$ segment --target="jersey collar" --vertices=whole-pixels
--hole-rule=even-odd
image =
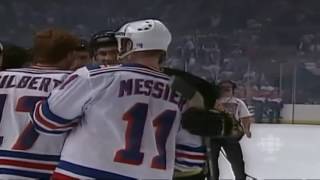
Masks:
[[[124,67],[134,67],[145,68],[150,70],[160,72],[157,70],[144,65],[135,63],[126,63],[121,65]]]

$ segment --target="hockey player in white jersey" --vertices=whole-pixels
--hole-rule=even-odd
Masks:
[[[34,53],[33,66],[27,68],[13,69],[9,69],[0,72],[0,179],[49,179],[58,162],[64,138],[62,137],[57,137],[40,135],[33,127],[29,114],[32,110],[32,108],[38,100],[46,98],[54,87],[58,86],[67,75],[72,72],[64,70],[68,68],[73,56],[73,50],[78,44],[79,40],[72,35],[61,30],[53,29],[49,29],[37,33],[34,39]]]
[[[54,90],[47,100],[37,103],[32,116],[33,121],[39,131],[48,134],[61,134],[71,130],[65,142],[61,155],[61,159],[52,179],[89,179],[89,178],[122,180],[131,179],[172,179],[174,166],[176,135],[179,129],[181,113],[186,101],[178,92],[172,90],[169,85],[169,77],[159,71],[161,62],[165,57],[168,46],[171,40],[171,35],[167,28],[158,20],[143,20],[125,24],[117,33],[121,60],[125,58],[127,63],[117,66],[106,68],[89,69],[85,67],[78,70],[67,78],[64,83]]]
[[[205,146],[203,146],[201,137],[190,133],[186,130],[184,129],[180,129],[177,136],[176,154],[175,167],[174,180],[201,180],[205,178],[204,172],[204,168],[206,164],[206,150]],[[198,119],[194,119],[195,122]]]

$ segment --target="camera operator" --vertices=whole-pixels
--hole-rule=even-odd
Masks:
[[[239,141],[244,134],[249,138],[251,137],[250,127],[251,121],[251,115],[247,107],[243,101],[238,98],[234,97],[234,90],[236,89],[236,85],[233,81],[226,80],[219,83],[220,92],[221,96],[216,103],[215,108],[221,111],[225,111],[233,116],[235,120],[234,124],[238,124],[234,130],[239,131],[237,137],[219,138],[212,138],[211,143],[212,154],[213,160],[213,175],[215,179],[219,179],[219,173],[218,160],[221,148],[222,147],[226,153],[226,157],[231,164],[234,175],[236,180],[244,179],[246,178],[245,167],[243,159],[243,155]]]

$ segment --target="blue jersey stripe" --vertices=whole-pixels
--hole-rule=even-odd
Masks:
[[[133,178],[117,174],[100,170],[95,169],[86,167],[72,163],[65,161],[60,161],[58,165],[58,168],[80,175],[98,179],[103,179],[122,180],[135,180],[137,179]]]
[[[90,71],[90,74],[101,73],[108,71],[115,70],[129,70],[138,71],[142,72],[141,71],[145,73],[149,73],[155,75],[160,76],[164,78],[168,78],[168,75],[165,74],[161,72],[153,70],[149,68],[133,67],[122,66],[122,67],[117,66],[115,67],[109,67],[98,69],[97,69]]]
[[[12,169],[4,168],[0,168],[0,174],[14,175],[19,176],[27,177],[31,178],[35,178],[43,180],[47,180],[50,179],[50,178],[52,174],[42,173],[37,172],[33,172],[21,170]],[[14,179],[16,178],[12,178],[10,179]]]
[[[57,69],[57,67],[46,67],[36,66],[32,66],[30,67],[22,68],[18,68],[18,70],[21,69],[34,71],[38,71],[41,70],[39,71],[54,72],[66,72],[70,73],[74,72],[71,70],[67,70]]]
[[[56,130],[52,130],[54,129],[50,130],[50,131],[43,128],[36,123],[38,122],[34,122],[36,121],[32,118],[33,124],[36,130],[39,131],[43,133],[54,135],[60,135],[65,133],[71,130],[62,131]]]
[[[34,114],[35,116],[35,110],[34,108],[32,112],[30,112],[31,121],[35,129],[38,131],[49,134],[58,135],[65,133],[67,131],[52,130],[54,129],[50,130],[51,131],[45,129],[38,125],[38,121],[35,117]],[[40,125],[40,122],[39,123]]]
[[[7,69],[7,70],[22,71],[33,71],[37,72],[41,71],[50,72],[58,72],[71,73],[74,71],[68,70],[63,70],[53,69],[49,69],[38,67],[29,67],[27,68],[15,68]]]
[[[42,108],[40,109],[42,113],[45,117],[51,121],[64,125],[71,123],[72,123],[72,120],[66,119],[63,118],[58,116],[51,112],[50,107],[49,109],[49,105],[47,101],[43,101],[42,104]]]
[[[140,64],[121,64],[121,65],[105,67],[97,69],[90,70],[88,69],[90,72],[91,73],[93,73],[105,71],[119,69],[134,70],[138,70],[142,71],[147,72],[161,76],[167,77],[168,75],[163,73],[163,72],[156,70],[144,65]]]
[[[123,67],[135,67],[147,69],[153,71],[157,71],[145,65],[137,63],[125,63],[120,65]]]
[[[193,147],[179,144],[177,144],[176,147],[177,150],[183,150],[187,151],[196,152],[202,153],[206,152],[206,150],[204,146],[197,147]]]
[[[121,69],[133,70],[137,70],[146,72],[160,76],[167,77],[168,77],[168,75],[163,73],[163,72],[158,71],[150,69],[150,68],[135,67],[131,67],[123,66],[125,67],[121,67]]]
[[[203,167],[205,164],[205,162],[201,163],[196,163],[192,162],[182,161],[176,159],[175,162],[178,164],[185,165],[191,167],[196,166]]]
[[[147,71],[154,73],[161,74],[161,75],[165,75],[165,74],[159,71],[149,68],[150,67],[135,64],[134,66],[130,66],[130,64],[128,67],[128,64],[121,64],[123,65],[111,66],[106,66],[99,68],[101,69],[97,69],[89,70],[92,72],[105,71],[109,69],[135,69]]]
[[[60,157],[61,156],[55,155],[46,155],[38,154],[23,152],[12,151],[4,150],[0,150],[0,157],[4,157],[21,158],[33,160],[51,161],[55,161],[55,162],[59,161]]]
[[[37,74],[70,74],[73,72],[67,71],[48,71],[34,70],[20,69],[22,70],[18,69],[8,69],[4,71],[7,72],[15,72],[22,73]]]
[[[166,80],[167,80],[167,81],[171,79],[168,77],[161,76],[154,74],[148,73],[150,72],[146,72],[135,70],[119,69],[113,69],[115,70],[111,70],[99,72],[90,74],[91,77],[102,74],[106,73],[119,72],[131,72],[145,75],[150,76],[161,79]]]

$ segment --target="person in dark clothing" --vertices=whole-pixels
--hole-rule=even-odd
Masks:
[[[244,133],[249,139],[251,136],[250,128],[251,120],[251,115],[247,107],[243,101],[238,98],[234,97],[234,89],[236,88],[236,84],[231,81],[223,81],[219,83],[221,97],[217,101],[215,107],[221,111],[224,111],[228,113],[233,116],[235,120],[233,124],[239,124],[235,130],[239,131],[239,135],[235,137],[223,138],[211,138],[211,149],[213,160],[213,175],[214,179],[219,179],[219,167],[218,160],[222,146],[223,150],[224,149],[226,157],[231,164],[234,175],[236,180],[241,180],[246,178],[245,167],[243,156],[241,148],[239,141],[243,137]]]

